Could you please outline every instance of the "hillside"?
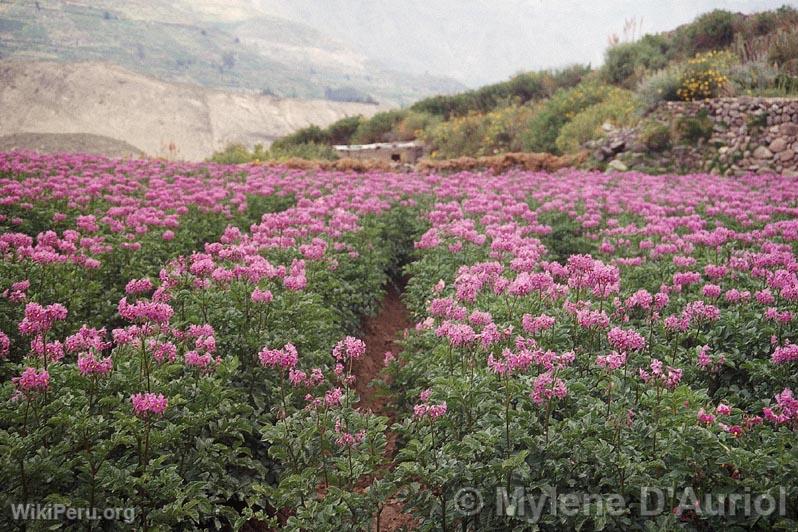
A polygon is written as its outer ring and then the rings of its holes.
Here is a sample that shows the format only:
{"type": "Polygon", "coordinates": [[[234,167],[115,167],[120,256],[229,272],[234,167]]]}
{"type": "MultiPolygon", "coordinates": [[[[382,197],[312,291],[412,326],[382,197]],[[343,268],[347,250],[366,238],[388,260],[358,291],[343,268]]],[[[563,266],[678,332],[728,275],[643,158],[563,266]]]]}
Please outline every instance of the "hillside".
{"type": "Polygon", "coordinates": [[[259,92],[283,97],[318,98],[329,96],[353,100],[375,100],[385,105],[402,105],[431,94],[451,92],[463,88],[459,83],[445,77],[400,73],[376,64],[360,51],[302,23],[274,16],[253,6],[250,1],[178,0],[169,3],[153,0],[69,0],[11,0],[0,3],[0,57],[24,60],[53,60],[63,62],[102,61],[166,81],[192,83],[207,87],[259,92]]]}
{"type": "Polygon", "coordinates": [[[379,109],[376,105],[320,100],[283,99],[252,94],[240,94],[183,84],[167,83],[108,64],[3,61],[0,67],[0,136],[21,133],[86,133],[104,136],[126,142],[149,155],[200,161],[230,143],[240,143],[251,146],[257,143],[269,144],[272,140],[311,123],[328,124],[345,116],[355,114],[370,116],[379,109]]]}
{"type": "MultiPolygon", "coordinates": [[[[765,165],[749,160],[754,149],[774,138],[757,136],[762,127],[780,125],[784,116],[796,123],[791,105],[767,110],[774,116],[754,116],[751,123],[733,124],[727,119],[714,124],[705,116],[691,116],[689,112],[653,120],[647,115],[671,102],[690,102],[721,98],[759,97],[795,99],[798,94],[798,10],[787,6],[750,15],[715,9],[671,30],[634,39],[611,39],[601,68],[577,65],[560,69],[520,73],[506,81],[459,93],[425,98],[404,109],[380,113],[367,120],[345,119],[326,128],[311,127],[296,132],[274,144],[284,151],[310,151],[305,146],[422,140],[431,159],[490,156],[516,152],[549,153],[559,155],[591,155],[586,163],[603,169],[620,149],[598,151],[605,138],[612,143],[638,138],[637,154],[650,150],[657,156],[637,159],[656,159],[644,169],[663,173],[685,158],[671,154],[698,143],[721,149],[720,133],[735,127],[726,161],[712,150],[701,150],[682,171],[701,169],[730,173],[766,168],[787,168],[781,164],[765,165]],[[615,135],[617,130],[634,130],[629,134],[615,135]],[[759,143],[747,147],[755,136],[759,143]]],[[[779,156],[789,164],[789,152],[779,156]]],[[[616,168],[626,167],[618,160],[616,168]]]]}
{"type": "Polygon", "coordinates": [[[123,157],[141,158],[144,154],[140,150],[129,144],[115,139],[98,135],[79,133],[20,133],[0,136],[0,152],[7,152],[19,150],[33,150],[40,153],[82,153],[102,155],[109,157],[123,157]]]}

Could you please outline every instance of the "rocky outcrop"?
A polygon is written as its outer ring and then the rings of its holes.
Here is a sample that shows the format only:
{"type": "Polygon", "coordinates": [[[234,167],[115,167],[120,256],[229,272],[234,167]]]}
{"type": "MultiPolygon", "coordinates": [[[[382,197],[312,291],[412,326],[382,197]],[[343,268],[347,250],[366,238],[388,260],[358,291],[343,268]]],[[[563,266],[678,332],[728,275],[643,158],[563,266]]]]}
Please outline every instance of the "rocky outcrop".
{"type": "Polygon", "coordinates": [[[776,173],[786,175],[798,175],[798,99],[746,97],[713,99],[693,102],[662,102],[642,120],[638,127],[622,129],[606,127],[604,139],[586,144],[596,160],[604,164],[617,160],[628,168],[659,172],[707,172],[726,175],[734,175],[776,173]],[[709,120],[707,134],[697,139],[680,137],[678,124],[686,119],[709,120]],[[667,129],[671,137],[670,147],[656,151],[646,144],[646,130],[657,126],[667,129]]]}

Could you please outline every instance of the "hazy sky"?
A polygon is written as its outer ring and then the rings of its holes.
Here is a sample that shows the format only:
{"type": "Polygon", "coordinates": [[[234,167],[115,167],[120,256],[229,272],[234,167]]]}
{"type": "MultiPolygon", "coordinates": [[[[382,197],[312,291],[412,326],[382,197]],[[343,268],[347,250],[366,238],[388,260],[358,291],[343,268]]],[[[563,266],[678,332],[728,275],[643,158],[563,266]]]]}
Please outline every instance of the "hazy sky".
{"type": "Polygon", "coordinates": [[[432,72],[450,76],[472,86],[507,78],[517,71],[560,66],[575,62],[600,64],[610,33],[622,34],[625,20],[635,18],[642,23],[642,32],[654,32],[668,30],[690,21],[699,14],[717,8],[747,13],[774,8],[786,4],[798,7],[798,2],[781,0],[405,0],[252,0],[253,4],[270,13],[308,24],[356,47],[359,52],[395,68],[415,72],[432,72]]]}

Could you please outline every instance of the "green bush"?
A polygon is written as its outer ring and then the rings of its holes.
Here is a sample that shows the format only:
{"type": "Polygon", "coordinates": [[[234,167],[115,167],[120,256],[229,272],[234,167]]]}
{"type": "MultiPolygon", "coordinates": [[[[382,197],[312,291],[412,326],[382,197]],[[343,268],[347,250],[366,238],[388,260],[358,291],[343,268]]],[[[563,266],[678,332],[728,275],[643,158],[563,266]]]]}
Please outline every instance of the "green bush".
{"type": "Polygon", "coordinates": [[[361,122],[352,137],[352,143],[357,144],[366,144],[380,142],[386,142],[396,140],[392,133],[394,128],[404,117],[404,111],[394,110],[375,114],[370,119],[361,122]]]}
{"type": "Polygon", "coordinates": [[[623,43],[608,48],[605,54],[605,61],[602,71],[603,77],[607,82],[629,87],[638,81],[642,72],[663,68],[667,63],[666,53],[668,49],[667,41],[661,36],[657,35],[647,35],[635,43],[623,43]]]}
{"type": "Polygon", "coordinates": [[[572,153],[578,151],[586,141],[599,137],[602,133],[601,127],[606,121],[618,127],[633,125],[636,119],[634,98],[631,92],[623,89],[613,88],[608,93],[604,100],[583,110],[574,116],[572,120],[562,127],[556,141],[557,149],[564,153],[572,153]]]}
{"type": "Polygon", "coordinates": [[[768,53],[768,62],[777,65],[783,70],[794,74],[798,74],[798,30],[780,35],[770,47],[768,53]]]}
{"type": "Polygon", "coordinates": [[[532,105],[505,107],[489,113],[473,113],[467,116],[454,118],[439,123],[424,130],[422,138],[431,149],[433,158],[453,158],[463,156],[476,156],[491,155],[504,152],[522,150],[521,135],[535,110],[532,105]]]}
{"type": "Polygon", "coordinates": [[[752,95],[758,95],[767,90],[774,87],[779,74],[778,69],[763,61],[754,61],[735,65],[729,69],[728,78],[737,93],[752,95]]]}
{"type": "Polygon", "coordinates": [[[309,144],[301,144],[286,146],[272,146],[268,153],[267,160],[283,160],[297,158],[311,160],[335,160],[339,158],[338,154],[331,146],[323,144],[307,143],[309,144]]]}
{"type": "Polygon", "coordinates": [[[589,80],[581,83],[572,89],[560,90],[548,100],[535,106],[535,112],[527,124],[521,136],[522,147],[525,151],[559,153],[556,141],[563,126],[581,111],[592,105],[601,102],[608,91],[609,87],[594,80],[589,80]]]}
{"type": "Polygon", "coordinates": [[[222,164],[242,164],[256,161],[283,160],[294,158],[298,158],[310,160],[333,160],[338,159],[337,153],[330,145],[311,143],[299,144],[275,142],[268,151],[259,144],[251,151],[241,144],[230,144],[223,150],[216,152],[211,156],[210,161],[222,164]]]}
{"type": "Polygon", "coordinates": [[[362,116],[358,115],[343,118],[335,122],[329,126],[326,131],[326,135],[330,144],[335,145],[351,143],[351,139],[360,125],[364,120],[362,116]]]}
{"type": "Polygon", "coordinates": [[[263,160],[268,159],[268,151],[264,149],[261,144],[257,144],[252,151],[248,150],[243,144],[235,143],[227,146],[224,150],[216,152],[211,156],[210,161],[222,164],[240,164],[250,162],[256,159],[263,160]]]}
{"type": "Polygon", "coordinates": [[[677,91],[680,89],[682,81],[682,66],[674,65],[654,73],[643,80],[639,85],[636,92],[638,103],[643,110],[652,110],[660,101],[676,101],[680,99],[677,91]]]}
{"type": "Polygon", "coordinates": [[[291,134],[276,140],[272,146],[281,149],[288,149],[292,146],[311,144],[322,144],[330,142],[326,131],[315,125],[312,125],[305,128],[300,129],[291,134]]]}
{"type": "Polygon", "coordinates": [[[395,133],[398,140],[405,141],[413,140],[419,137],[423,131],[432,128],[441,121],[440,117],[431,114],[426,112],[412,111],[407,112],[402,120],[398,124],[395,129],[395,133]]]}
{"type": "Polygon", "coordinates": [[[642,131],[640,139],[649,151],[656,152],[663,152],[671,147],[671,134],[669,128],[664,125],[656,123],[649,123],[642,131]]]}
{"type": "Polygon", "coordinates": [[[731,12],[723,10],[714,10],[696,18],[693,22],[676,30],[674,38],[675,44],[675,49],[679,51],[683,57],[689,57],[701,52],[725,48],[731,45],[734,39],[734,28],[735,16],[731,12]]]}
{"type": "Polygon", "coordinates": [[[691,117],[681,117],[676,120],[675,125],[675,136],[677,141],[682,144],[694,144],[702,140],[706,141],[711,137],[713,130],[713,123],[706,111],[702,111],[697,116],[691,117]]]}
{"type": "Polygon", "coordinates": [[[521,73],[507,81],[489,85],[473,90],[453,95],[443,95],[427,98],[412,105],[410,110],[428,113],[448,119],[455,116],[465,116],[471,113],[484,113],[513,104],[522,104],[548,97],[560,88],[574,87],[591,71],[589,67],[581,65],[574,65],[558,71],[546,71],[521,73]]]}

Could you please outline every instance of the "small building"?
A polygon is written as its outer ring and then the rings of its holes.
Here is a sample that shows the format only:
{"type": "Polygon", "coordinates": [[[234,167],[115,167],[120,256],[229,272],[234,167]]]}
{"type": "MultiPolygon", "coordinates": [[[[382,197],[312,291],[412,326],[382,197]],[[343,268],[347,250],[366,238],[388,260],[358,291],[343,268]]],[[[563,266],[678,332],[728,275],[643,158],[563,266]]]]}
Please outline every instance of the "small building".
{"type": "Polygon", "coordinates": [[[354,145],[335,145],[334,148],[339,155],[343,158],[381,160],[391,163],[404,164],[414,164],[424,155],[424,143],[416,141],[411,141],[407,142],[381,143],[354,145]]]}

